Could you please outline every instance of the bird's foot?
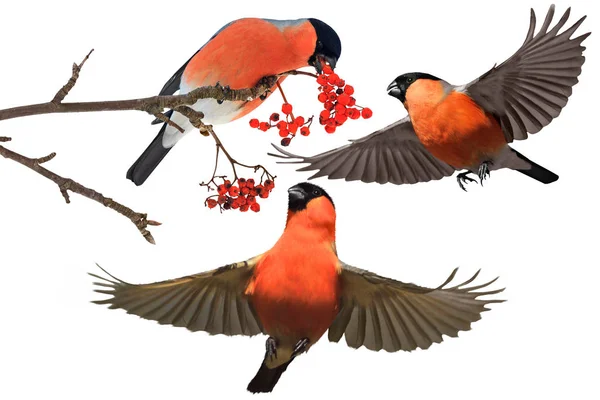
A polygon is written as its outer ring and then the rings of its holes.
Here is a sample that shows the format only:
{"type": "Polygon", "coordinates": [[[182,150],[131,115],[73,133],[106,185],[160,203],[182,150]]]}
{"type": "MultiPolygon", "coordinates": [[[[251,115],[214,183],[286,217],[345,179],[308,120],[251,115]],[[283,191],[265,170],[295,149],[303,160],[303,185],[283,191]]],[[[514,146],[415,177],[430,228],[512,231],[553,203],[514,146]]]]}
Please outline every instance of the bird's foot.
{"type": "MultiPolygon", "coordinates": [[[[230,86],[228,85],[224,87],[219,83],[218,82],[216,86],[221,88],[222,90],[223,95],[226,96],[231,90],[230,86]]],[[[219,104],[221,104],[225,101],[222,99],[218,99],[217,102],[219,104]]]]}
{"type": "Polygon", "coordinates": [[[483,182],[486,178],[490,176],[490,167],[493,163],[490,161],[486,161],[482,163],[481,163],[478,170],[478,176],[480,180],[480,183],[483,187],[483,182]]]}
{"type": "Polygon", "coordinates": [[[269,337],[266,341],[266,350],[265,359],[269,358],[272,362],[274,360],[273,359],[277,358],[277,341],[273,337],[269,337]]]}
{"type": "Polygon", "coordinates": [[[259,81],[259,85],[266,86],[267,88],[263,94],[258,97],[263,101],[269,96],[267,95],[271,92],[271,88],[275,85],[279,78],[276,76],[266,76],[268,77],[264,77],[259,81]]]}
{"type": "Polygon", "coordinates": [[[292,352],[292,358],[293,358],[299,355],[305,351],[309,343],[309,339],[307,338],[303,338],[297,342],[292,352]]]}
{"type": "Polygon", "coordinates": [[[459,173],[457,176],[457,181],[459,185],[462,190],[467,191],[465,186],[464,185],[469,183],[470,182],[476,182],[476,180],[467,176],[472,173],[470,171],[466,171],[466,172],[459,173]]]}

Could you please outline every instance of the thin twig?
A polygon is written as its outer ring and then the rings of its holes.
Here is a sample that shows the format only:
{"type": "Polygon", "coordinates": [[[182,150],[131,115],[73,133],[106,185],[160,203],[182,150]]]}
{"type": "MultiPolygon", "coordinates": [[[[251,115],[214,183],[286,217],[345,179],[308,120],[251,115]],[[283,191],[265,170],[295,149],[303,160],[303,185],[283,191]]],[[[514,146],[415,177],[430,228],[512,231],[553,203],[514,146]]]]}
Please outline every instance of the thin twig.
{"type": "Polygon", "coordinates": [[[56,104],[60,104],[68,94],[73,87],[76,83],[79,77],[79,73],[87,60],[88,60],[94,49],[92,49],[86,56],[80,64],[78,65],[74,63],[72,69],[72,75],[68,82],[58,91],[51,102],[51,103],[56,104]]]}
{"type": "MultiPolygon", "coordinates": [[[[105,197],[100,193],[92,189],[88,188],[69,178],[65,178],[43,167],[41,164],[49,161],[55,157],[57,153],[52,153],[47,156],[39,158],[29,158],[6,148],[0,144],[0,155],[23,165],[31,169],[55,183],[58,187],[66,202],[70,203],[69,191],[76,193],[95,201],[113,210],[126,217],[136,226],[139,231],[150,244],[156,244],[152,235],[146,228],[150,225],[157,226],[161,223],[147,219],[147,214],[143,213],[138,213],[110,198],[105,197]]],[[[6,142],[12,139],[5,137],[0,137],[0,142],[6,142]]]]}

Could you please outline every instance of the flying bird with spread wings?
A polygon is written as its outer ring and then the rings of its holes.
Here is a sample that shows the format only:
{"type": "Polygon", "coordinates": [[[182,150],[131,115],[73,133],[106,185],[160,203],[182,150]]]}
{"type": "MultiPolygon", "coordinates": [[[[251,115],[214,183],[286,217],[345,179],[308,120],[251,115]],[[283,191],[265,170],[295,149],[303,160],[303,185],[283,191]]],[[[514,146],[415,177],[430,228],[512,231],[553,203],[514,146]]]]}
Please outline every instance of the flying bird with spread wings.
{"type": "Polygon", "coordinates": [[[344,335],[347,344],[354,348],[364,347],[376,351],[383,349],[390,352],[429,348],[432,343],[440,343],[445,335],[456,338],[459,331],[469,330],[472,322],[479,320],[489,304],[504,301],[488,297],[505,289],[488,289],[495,280],[480,284],[472,284],[479,272],[461,284],[449,286],[456,273],[456,268],[442,285],[432,289],[383,277],[371,272],[348,265],[338,258],[335,237],[336,211],[331,197],[321,187],[308,183],[301,183],[290,188],[287,221],[282,235],[272,248],[264,253],[244,261],[226,265],[211,271],[151,284],[130,284],[107,273],[111,278],[92,274],[101,288],[96,291],[110,297],[94,302],[164,324],[215,334],[252,336],[262,333],[269,336],[266,342],[266,351],[262,365],[247,387],[250,392],[271,392],[292,361],[311,347],[328,331],[328,340],[338,342],[344,335]]]}
{"type": "Polygon", "coordinates": [[[538,132],[560,114],[578,80],[584,60],[582,43],[591,33],[571,38],[584,20],[585,16],[563,32],[559,32],[570,16],[569,8],[554,27],[549,30],[554,14],[552,4],[539,32],[535,35],[536,17],[532,9],[529,29],[525,41],[519,50],[507,60],[466,85],[453,85],[430,74],[417,72],[400,75],[387,88],[388,94],[400,100],[408,112],[408,116],[382,129],[349,144],[311,157],[298,156],[275,146],[281,154],[269,154],[292,163],[309,163],[298,171],[318,171],[309,179],[326,176],[330,179],[360,180],[364,182],[407,184],[437,180],[452,175],[458,170],[467,170],[457,175],[459,186],[465,191],[464,184],[473,181],[469,174],[476,173],[481,183],[490,175],[490,171],[506,168],[515,170],[546,184],[557,181],[557,175],[532,161],[509,146],[514,140],[523,140],[538,132]]]}

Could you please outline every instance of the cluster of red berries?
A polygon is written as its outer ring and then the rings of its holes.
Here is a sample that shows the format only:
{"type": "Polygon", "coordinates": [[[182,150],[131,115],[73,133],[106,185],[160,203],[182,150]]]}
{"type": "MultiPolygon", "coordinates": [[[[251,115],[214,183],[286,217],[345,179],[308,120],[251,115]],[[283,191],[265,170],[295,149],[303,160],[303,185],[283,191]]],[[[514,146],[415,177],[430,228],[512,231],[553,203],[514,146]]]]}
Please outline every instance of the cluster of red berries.
{"type": "Polygon", "coordinates": [[[354,93],[354,89],[351,85],[347,85],[345,81],[335,74],[330,66],[324,65],[322,74],[318,75],[317,82],[320,85],[319,90],[318,100],[323,103],[324,109],[319,116],[319,120],[320,124],[325,126],[324,130],[328,133],[334,133],[337,127],[342,125],[349,119],[370,118],[373,114],[371,109],[356,105],[356,99],[352,96],[354,93]]]}
{"type": "Polygon", "coordinates": [[[302,116],[294,117],[292,105],[286,102],[282,106],[281,112],[285,115],[285,120],[280,120],[280,113],[272,113],[268,122],[261,122],[255,118],[249,121],[250,127],[265,131],[265,132],[271,128],[276,127],[279,131],[279,136],[282,137],[281,144],[283,146],[288,146],[298,132],[304,136],[308,136],[310,133],[310,126],[312,123],[312,117],[306,119],[302,116]]]}
{"type": "Polygon", "coordinates": [[[217,190],[218,194],[210,197],[206,199],[205,204],[208,208],[214,208],[218,206],[223,210],[237,209],[242,212],[250,210],[256,212],[260,212],[260,205],[258,202],[258,198],[264,199],[268,198],[275,185],[273,180],[268,179],[258,184],[251,178],[247,179],[241,178],[237,178],[237,185],[232,184],[231,181],[224,179],[223,183],[217,186],[217,190]]]}

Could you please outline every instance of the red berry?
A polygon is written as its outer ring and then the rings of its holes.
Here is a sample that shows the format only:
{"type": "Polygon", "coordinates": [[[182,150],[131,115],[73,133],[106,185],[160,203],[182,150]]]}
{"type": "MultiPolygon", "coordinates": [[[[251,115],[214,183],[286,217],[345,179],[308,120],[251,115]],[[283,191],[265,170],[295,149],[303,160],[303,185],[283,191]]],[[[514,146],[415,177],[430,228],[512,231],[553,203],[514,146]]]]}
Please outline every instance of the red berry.
{"type": "Polygon", "coordinates": [[[250,190],[250,189],[245,186],[240,189],[240,193],[244,196],[248,194],[250,190]]]}
{"type": "Polygon", "coordinates": [[[323,73],[326,74],[331,74],[333,73],[333,69],[328,65],[324,65],[322,68],[323,73]]]}
{"type": "Polygon", "coordinates": [[[291,114],[293,109],[292,105],[288,103],[284,103],[282,106],[282,112],[287,115],[291,114]]]}
{"type": "Polygon", "coordinates": [[[242,206],[246,204],[246,198],[241,196],[236,199],[239,205],[242,206]]]}
{"type": "Polygon", "coordinates": [[[236,186],[231,186],[228,193],[229,193],[229,196],[233,197],[237,197],[239,195],[240,191],[238,187],[236,186]]]}
{"type": "Polygon", "coordinates": [[[324,103],[326,100],[327,102],[328,97],[326,93],[321,92],[320,94],[319,92],[318,98],[319,102],[324,103]]]}
{"type": "Polygon", "coordinates": [[[330,112],[327,110],[323,110],[319,115],[320,118],[323,119],[328,119],[330,115],[330,112]]]}
{"type": "Polygon", "coordinates": [[[324,74],[322,74],[317,76],[317,83],[320,85],[326,85],[327,83],[327,76],[324,74]]]}
{"type": "Polygon", "coordinates": [[[238,184],[240,188],[240,189],[246,186],[246,179],[244,178],[238,178],[238,184]]]}
{"type": "Polygon", "coordinates": [[[247,198],[247,204],[252,204],[256,203],[256,200],[255,195],[248,195],[247,198]]]}
{"type": "Polygon", "coordinates": [[[250,178],[246,180],[247,186],[250,189],[254,188],[255,184],[255,182],[253,178],[250,178]]]}
{"type": "Polygon", "coordinates": [[[218,201],[217,199],[218,204],[223,204],[227,202],[227,197],[225,195],[221,195],[219,196],[218,197],[218,201]]]}
{"type": "Polygon", "coordinates": [[[206,203],[207,207],[211,209],[217,206],[217,201],[213,199],[208,199],[206,203]]]}
{"type": "Polygon", "coordinates": [[[346,115],[342,114],[336,114],[335,119],[340,125],[344,123],[349,118],[346,115]]]}
{"type": "Polygon", "coordinates": [[[338,103],[345,106],[349,104],[350,102],[350,96],[344,93],[338,96],[338,103]]]}
{"type": "Polygon", "coordinates": [[[337,100],[338,97],[336,93],[332,92],[331,91],[328,95],[328,100],[332,102],[337,100]]]}
{"type": "Polygon", "coordinates": [[[266,122],[260,122],[259,127],[260,130],[263,131],[267,131],[269,128],[270,127],[268,123],[266,122]]]}
{"type": "Polygon", "coordinates": [[[279,130],[279,136],[282,137],[287,137],[289,134],[289,130],[287,129],[283,129],[279,130]]]}
{"type": "Polygon", "coordinates": [[[327,85],[322,88],[322,91],[327,94],[333,91],[333,87],[328,85],[327,85]]]}
{"type": "Polygon", "coordinates": [[[353,108],[351,108],[347,110],[347,116],[352,119],[355,120],[359,118],[360,118],[360,113],[357,109],[353,108]]]}
{"type": "MultiPolygon", "coordinates": [[[[259,194],[260,198],[263,198],[264,199],[269,197],[269,192],[268,190],[264,190],[259,194]]],[[[255,204],[257,204],[256,202],[255,204]]]]}
{"type": "Polygon", "coordinates": [[[335,112],[339,114],[346,114],[346,110],[347,110],[346,106],[343,105],[338,103],[334,108],[335,112]]]}
{"type": "Polygon", "coordinates": [[[354,87],[350,85],[347,85],[346,87],[345,85],[344,92],[347,94],[351,96],[354,92],[354,87]]]}
{"type": "Polygon", "coordinates": [[[335,132],[336,131],[336,127],[334,124],[333,126],[328,124],[328,125],[325,126],[325,130],[326,132],[331,134],[335,132]]]}
{"type": "Polygon", "coordinates": [[[278,121],[279,119],[280,118],[278,113],[272,113],[270,117],[270,120],[273,121],[278,121]]]}
{"type": "Polygon", "coordinates": [[[340,88],[344,87],[346,83],[345,82],[343,79],[338,79],[338,80],[335,84],[336,86],[340,88]]]}
{"type": "Polygon", "coordinates": [[[250,209],[254,212],[259,212],[260,210],[260,205],[257,203],[253,203],[250,207],[250,209]]]}
{"type": "Polygon", "coordinates": [[[217,191],[219,195],[225,195],[223,194],[227,193],[227,189],[224,184],[222,184],[218,186],[217,191]]]}
{"type": "Polygon", "coordinates": [[[332,110],[334,107],[334,103],[330,101],[329,101],[324,104],[324,108],[327,110],[332,110]]]}
{"type": "Polygon", "coordinates": [[[253,128],[258,128],[259,126],[259,120],[255,118],[249,121],[250,126],[253,128]]]}
{"type": "Polygon", "coordinates": [[[304,117],[300,116],[296,118],[294,122],[297,126],[301,126],[304,125],[305,121],[304,117]]]}
{"type": "Polygon", "coordinates": [[[273,188],[274,188],[274,181],[267,179],[266,181],[265,179],[264,186],[270,190],[273,188]]]}
{"type": "Polygon", "coordinates": [[[373,113],[371,109],[369,108],[363,108],[362,111],[362,116],[364,119],[368,119],[372,117],[373,113]]]}
{"type": "Polygon", "coordinates": [[[242,212],[247,212],[249,208],[250,207],[246,204],[239,206],[239,210],[242,212]]]}
{"type": "Polygon", "coordinates": [[[301,135],[306,136],[308,136],[310,133],[310,129],[307,127],[302,127],[300,131],[301,135]]]}
{"type": "Polygon", "coordinates": [[[356,102],[356,99],[354,97],[350,97],[350,101],[348,105],[349,106],[355,106],[356,102]]]}
{"type": "Polygon", "coordinates": [[[234,209],[238,209],[240,207],[240,203],[237,201],[235,201],[231,204],[231,208],[234,209]]]}
{"type": "Polygon", "coordinates": [[[285,147],[289,146],[290,142],[291,142],[291,138],[287,137],[281,140],[281,145],[285,147]]]}
{"type": "Polygon", "coordinates": [[[287,128],[287,122],[285,121],[281,121],[277,123],[276,127],[280,130],[287,128]]]}
{"type": "Polygon", "coordinates": [[[298,129],[298,125],[294,122],[295,123],[290,123],[288,126],[289,131],[293,134],[295,134],[296,133],[298,129]]]}

